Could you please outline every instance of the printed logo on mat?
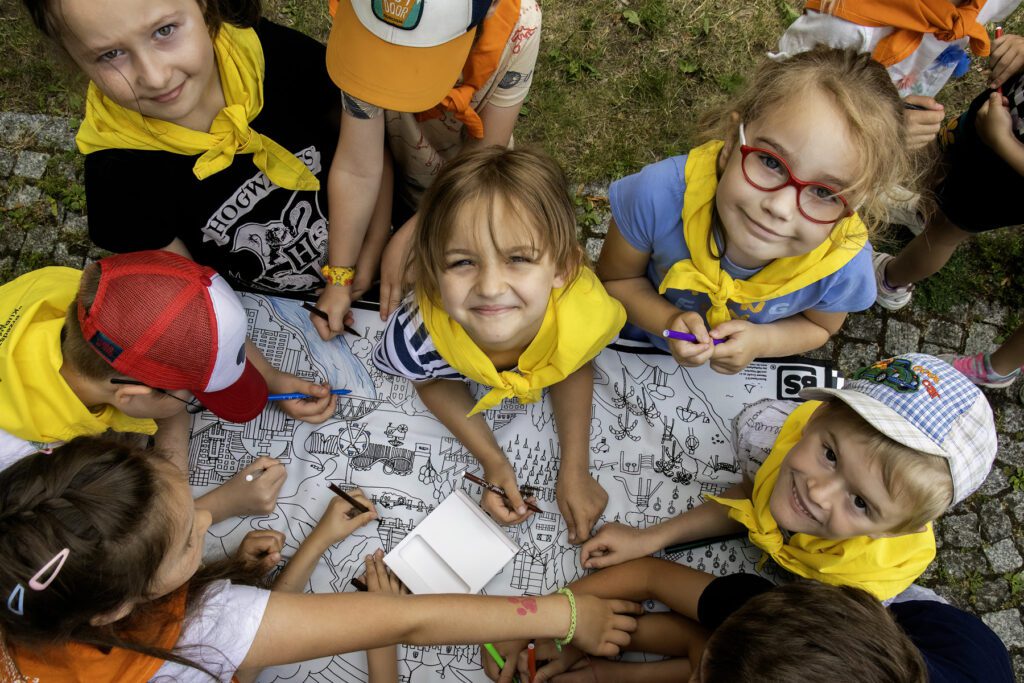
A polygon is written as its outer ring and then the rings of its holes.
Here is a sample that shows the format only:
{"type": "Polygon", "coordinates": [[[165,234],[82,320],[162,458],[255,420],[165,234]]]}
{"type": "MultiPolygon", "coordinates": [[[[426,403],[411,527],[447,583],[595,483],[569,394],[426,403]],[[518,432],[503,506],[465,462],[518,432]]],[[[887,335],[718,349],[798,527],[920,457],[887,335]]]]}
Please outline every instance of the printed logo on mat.
{"type": "Polygon", "coordinates": [[[405,30],[413,30],[418,26],[423,10],[424,0],[371,0],[374,15],[379,19],[389,24],[405,30]]]}
{"type": "Polygon", "coordinates": [[[799,393],[803,388],[822,387],[827,386],[825,379],[825,368],[806,365],[778,365],[777,370],[777,399],[800,400],[799,393]]]}

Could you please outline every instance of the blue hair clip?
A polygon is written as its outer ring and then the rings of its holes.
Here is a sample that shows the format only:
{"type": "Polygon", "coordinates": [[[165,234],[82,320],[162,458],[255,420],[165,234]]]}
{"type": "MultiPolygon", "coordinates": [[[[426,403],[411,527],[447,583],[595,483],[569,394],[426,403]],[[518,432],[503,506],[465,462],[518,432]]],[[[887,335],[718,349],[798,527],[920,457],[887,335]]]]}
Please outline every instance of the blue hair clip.
{"type": "MultiPolygon", "coordinates": [[[[69,548],[63,548],[38,571],[34,574],[28,582],[29,588],[35,591],[45,590],[57,577],[70,553],[69,548]]],[[[9,595],[7,602],[8,609],[13,613],[20,616],[24,616],[24,597],[25,587],[19,582],[9,595]]]]}

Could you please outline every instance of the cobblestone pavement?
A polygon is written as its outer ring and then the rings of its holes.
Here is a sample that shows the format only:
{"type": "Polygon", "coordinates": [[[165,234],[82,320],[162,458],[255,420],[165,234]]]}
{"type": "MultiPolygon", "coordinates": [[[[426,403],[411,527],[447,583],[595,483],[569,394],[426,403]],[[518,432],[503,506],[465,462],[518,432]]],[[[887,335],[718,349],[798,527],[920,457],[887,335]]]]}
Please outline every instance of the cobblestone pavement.
{"type": "MultiPolygon", "coordinates": [[[[944,517],[937,526],[938,556],[922,580],[955,604],[979,615],[1002,639],[1010,650],[1018,679],[1024,680],[1024,624],[1022,618],[1024,583],[1024,407],[1016,400],[1024,381],[1008,389],[987,392],[996,415],[999,432],[999,450],[995,467],[980,491],[944,517]]],[[[30,270],[54,263],[78,268],[103,254],[89,244],[84,215],[84,192],[81,186],[81,159],[73,149],[74,122],[61,118],[0,112],[0,283],[30,270]]],[[[834,361],[840,370],[848,371],[886,355],[917,349],[927,353],[974,352],[992,348],[1004,325],[1017,320],[1017,312],[982,301],[957,306],[941,318],[913,306],[892,315],[877,308],[850,317],[841,332],[814,355],[834,361]]],[[[597,257],[607,226],[608,215],[600,198],[606,196],[606,185],[595,183],[580,188],[585,228],[582,238],[590,256],[597,257]]]]}

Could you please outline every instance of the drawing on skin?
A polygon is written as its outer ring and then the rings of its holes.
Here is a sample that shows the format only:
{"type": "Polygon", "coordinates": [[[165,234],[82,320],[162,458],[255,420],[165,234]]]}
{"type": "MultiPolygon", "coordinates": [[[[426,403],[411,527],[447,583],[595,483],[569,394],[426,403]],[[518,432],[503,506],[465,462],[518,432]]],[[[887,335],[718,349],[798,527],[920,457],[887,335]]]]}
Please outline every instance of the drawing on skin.
{"type": "MultiPolygon", "coordinates": [[[[354,327],[365,335],[322,342],[298,301],[243,294],[250,336],[277,368],[353,392],[339,400],[335,416],[318,426],[294,421],[273,404],[247,425],[224,423],[207,411],[193,417],[189,480],[198,495],[223,482],[264,454],[282,461],[288,474],[274,511],[269,515],[229,519],[210,528],[205,547],[211,557],[231,553],[249,529],[277,529],[286,535],[285,557],[290,557],[313,528],[333,496],[326,486],[360,487],[377,508],[380,524],[369,524],[327,550],[307,586],[313,592],[350,591],[349,580],[363,572],[363,557],[379,548],[390,552],[422,519],[458,487],[479,499],[482,490],[462,477],[462,472],[484,473],[476,458],[429,413],[407,381],[377,371],[370,358],[384,326],[375,310],[354,309],[354,327]]],[[[594,359],[595,392],[590,411],[590,473],[610,496],[597,525],[615,521],[637,527],[652,525],[701,503],[707,495],[719,493],[741,478],[732,449],[731,420],[745,404],[777,395],[778,383],[768,365],[757,363],[735,376],[720,375],[707,368],[680,368],[670,357],[642,344],[616,343],[594,359]]],[[[512,398],[483,413],[522,485],[531,485],[542,512],[505,531],[522,549],[483,591],[489,595],[539,595],[549,593],[582,576],[578,548],[568,541],[568,529],[558,507],[556,493],[561,455],[547,391],[541,401],[524,405],[512,398]]],[[[402,681],[485,682],[476,646],[401,647],[398,668],[402,681]]],[[[264,670],[258,681],[280,683],[311,679],[329,683],[366,681],[366,655],[358,652],[264,670]]],[[[718,574],[755,571],[761,552],[739,541],[673,555],[670,559],[718,574]]],[[[471,393],[480,398],[486,389],[470,383],[471,393]]],[[[818,361],[805,361],[815,368],[826,367],[818,361]]]]}

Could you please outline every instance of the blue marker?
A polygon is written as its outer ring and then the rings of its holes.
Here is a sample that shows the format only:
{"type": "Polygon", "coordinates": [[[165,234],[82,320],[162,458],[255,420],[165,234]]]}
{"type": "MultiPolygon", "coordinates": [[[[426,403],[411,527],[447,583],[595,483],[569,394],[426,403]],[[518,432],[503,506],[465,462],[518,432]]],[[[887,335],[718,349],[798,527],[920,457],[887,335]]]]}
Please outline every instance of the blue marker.
{"type": "MultiPolygon", "coordinates": [[[[287,393],[285,394],[271,394],[268,396],[268,400],[276,401],[277,400],[308,399],[316,397],[301,393],[287,393]]],[[[336,389],[330,391],[330,394],[338,396],[346,395],[351,393],[351,391],[346,389],[336,389]]]]}

